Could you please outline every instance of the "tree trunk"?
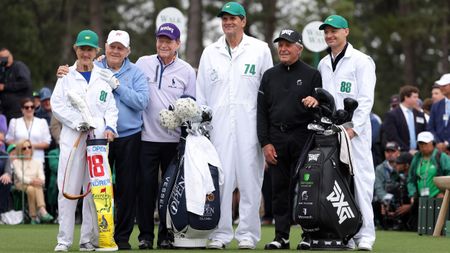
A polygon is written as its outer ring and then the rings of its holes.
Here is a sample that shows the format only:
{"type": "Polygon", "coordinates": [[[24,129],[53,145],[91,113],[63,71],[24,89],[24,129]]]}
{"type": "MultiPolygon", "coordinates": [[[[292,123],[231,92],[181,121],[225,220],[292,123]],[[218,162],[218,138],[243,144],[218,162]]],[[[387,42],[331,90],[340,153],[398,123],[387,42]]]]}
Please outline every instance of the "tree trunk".
{"type": "Polygon", "coordinates": [[[102,0],[92,0],[88,3],[90,3],[89,9],[90,17],[90,21],[91,29],[95,32],[96,32],[99,38],[99,46],[103,48],[102,44],[106,42],[103,39],[103,17],[102,12],[103,14],[102,7],[102,0]]]}
{"type": "Polygon", "coordinates": [[[187,31],[190,31],[187,33],[186,50],[186,58],[187,62],[191,64],[194,68],[198,67],[199,62],[201,54],[203,49],[203,45],[202,40],[203,40],[202,17],[202,13],[203,9],[202,0],[190,0],[188,11],[188,20],[187,31]]]}
{"type": "Polygon", "coordinates": [[[262,1],[263,10],[264,11],[262,12],[267,14],[263,20],[264,28],[264,40],[267,42],[270,49],[272,53],[272,55],[276,55],[276,50],[272,41],[273,35],[275,31],[276,21],[276,13],[278,13],[277,6],[276,8],[277,2],[277,0],[272,0],[270,1],[262,1]]]}
{"type": "Polygon", "coordinates": [[[442,22],[442,32],[441,45],[442,55],[440,67],[439,72],[442,73],[448,73],[449,71],[449,58],[448,60],[449,54],[449,32],[450,28],[448,16],[449,12],[448,7],[449,9],[449,3],[446,1],[444,1],[444,6],[442,7],[444,11],[442,17],[443,18],[442,22]]]}
{"type": "Polygon", "coordinates": [[[65,27],[65,32],[63,36],[63,43],[61,59],[62,62],[59,64],[67,64],[72,65],[73,61],[71,58],[72,46],[74,42],[71,35],[71,30],[73,17],[72,13],[73,7],[73,5],[75,1],[65,0],[64,2],[63,0],[63,5],[62,12],[66,14],[60,16],[65,16],[65,21],[62,17],[62,22],[65,22],[65,27]]]}
{"type": "MultiPolygon", "coordinates": [[[[401,42],[403,50],[403,53],[405,57],[404,62],[403,76],[404,84],[414,85],[416,83],[416,79],[414,63],[415,58],[414,55],[414,49],[413,38],[408,34],[406,33],[402,35],[401,42]]],[[[411,8],[410,4],[408,0],[401,0],[399,3],[399,9],[400,17],[406,17],[411,14],[411,8]]]]}

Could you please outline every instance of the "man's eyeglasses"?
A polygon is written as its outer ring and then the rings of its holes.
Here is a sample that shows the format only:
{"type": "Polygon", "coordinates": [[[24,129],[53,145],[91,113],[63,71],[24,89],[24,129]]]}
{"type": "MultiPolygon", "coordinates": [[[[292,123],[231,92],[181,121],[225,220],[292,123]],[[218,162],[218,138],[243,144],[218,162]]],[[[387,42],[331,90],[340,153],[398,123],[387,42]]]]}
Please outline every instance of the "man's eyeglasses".
{"type": "Polygon", "coordinates": [[[28,149],[30,150],[33,148],[30,146],[24,146],[23,148],[22,146],[22,151],[24,151],[28,149]]]}
{"type": "Polygon", "coordinates": [[[23,106],[22,108],[26,110],[33,110],[36,108],[33,106],[23,106]]]}

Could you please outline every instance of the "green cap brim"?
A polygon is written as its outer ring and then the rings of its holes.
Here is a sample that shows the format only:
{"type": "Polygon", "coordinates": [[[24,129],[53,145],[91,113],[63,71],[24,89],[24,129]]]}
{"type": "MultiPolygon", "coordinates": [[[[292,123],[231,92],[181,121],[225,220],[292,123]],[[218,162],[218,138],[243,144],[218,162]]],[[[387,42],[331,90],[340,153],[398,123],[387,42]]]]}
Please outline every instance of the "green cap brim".
{"type": "Polygon", "coordinates": [[[82,42],[78,43],[77,43],[74,45],[79,47],[84,46],[89,46],[94,48],[98,48],[98,46],[94,44],[90,43],[82,42]]]}
{"type": "Polygon", "coordinates": [[[233,16],[240,16],[244,17],[246,16],[241,14],[243,13],[241,13],[230,11],[221,11],[217,16],[217,17],[221,17],[225,14],[229,14],[233,16]]]}

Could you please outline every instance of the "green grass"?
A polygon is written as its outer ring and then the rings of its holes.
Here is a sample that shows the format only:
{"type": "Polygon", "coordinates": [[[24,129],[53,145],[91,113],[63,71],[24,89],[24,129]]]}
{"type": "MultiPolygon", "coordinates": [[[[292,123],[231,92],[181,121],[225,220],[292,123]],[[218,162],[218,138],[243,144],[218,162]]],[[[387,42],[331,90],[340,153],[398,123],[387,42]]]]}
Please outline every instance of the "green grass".
{"type": "MultiPolygon", "coordinates": [[[[14,226],[0,225],[0,253],[21,252],[52,252],[56,243],[56,237],[58,229],[58,225],[20,225],[14,226]]],[[[410,232],[377,231],[377,238],[373,252],[385,252],[394,253],[399,252],[416,253],[446,253],[450,252],[450,238],[446,237],[434,238],[430,236],[420,236],[416,233],[410,232]]],[[[262,226],[262,240],[258,243],[257,248],[254,252],[263,252],[264,244],[272,240],[274,233],[274,226],[262,226]]],[[[291,250],[295,250],[297,244],[300,237],[300,231],[299,227],[293,227],[291,231],[291,250]]],[[[142,252],[137,249],[137,237],[138,229],[136,226],[130,240],[134,252],[142,252]]],[[[75,230],[74,244],[70,251],[73,252],[78,252],[79,229],[79,224],[75,230]]],[[[227,248],[226,252],[237,252],[237,244],[234,240],[227,248]]],[[[180,250],[165,250],[160,252],[175,252],[180,253],[180,250]]],[[[201,252],[218,252],[209,250],[201,250],[201,252]]],[[[200,250],[191,250],[192,253],[200,250]]],[[[287,252],[279,250],[274,252],[287,252]]],[[[152,252],[159,252],[154,249],[152,252]]],[[[130,251],[119,251],[122,252],[132,252],[130,251]]],[[[325,252],[323,251],[313,251],[316,252],[325,252]]]]}

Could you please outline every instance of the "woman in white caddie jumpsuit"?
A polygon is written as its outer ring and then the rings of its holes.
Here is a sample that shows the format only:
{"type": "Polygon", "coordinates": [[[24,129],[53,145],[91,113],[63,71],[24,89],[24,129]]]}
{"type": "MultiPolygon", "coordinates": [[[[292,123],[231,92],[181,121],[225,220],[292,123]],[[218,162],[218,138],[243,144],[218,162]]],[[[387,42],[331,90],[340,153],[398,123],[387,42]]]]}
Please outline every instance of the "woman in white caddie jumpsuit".
{"type": "MultiPolygon", "coordinates": [[[[66,166],[69,159],[69,155],[76,140],[81,135],[81,140],[76,150],[72,151],[73,160],[69,174],[66,179],[65,192],[78,195],[82,187],[85,192],[89,179],[88,170],[86,164],[86,141],[88,134],[93,135],[97,138],[114,138],[118,113],[110,85],[100,74],[100,68],[94,65],[93,61],[98,51],[98,38],[96,34],[88,29],[79,33],[74,49],[77,55],[77,62],[69,68],[69,73],[58,80],[51,98],[52,111],[55,116],[62,124],[60,139],[60,155],[58,169],[58,185],[59,193],[58,197],[59,221],[60,226],[57,238],[58,243],[54,251],[67,251],[72,244],[77,200],[69,200],[62,195],[62,187],[66,166]],[[95,131],[86,131],[85,126],[86,121],[79,110],[73,106],[68,98],[68,92],[74,92],[83,98],[93,119],[95,131]]],[[[80,240],[80,250],[87,251],[94,250],[93,246],[98,244],[96,211],[91,193],[83,199],[83,215],[80,240]]]]}

